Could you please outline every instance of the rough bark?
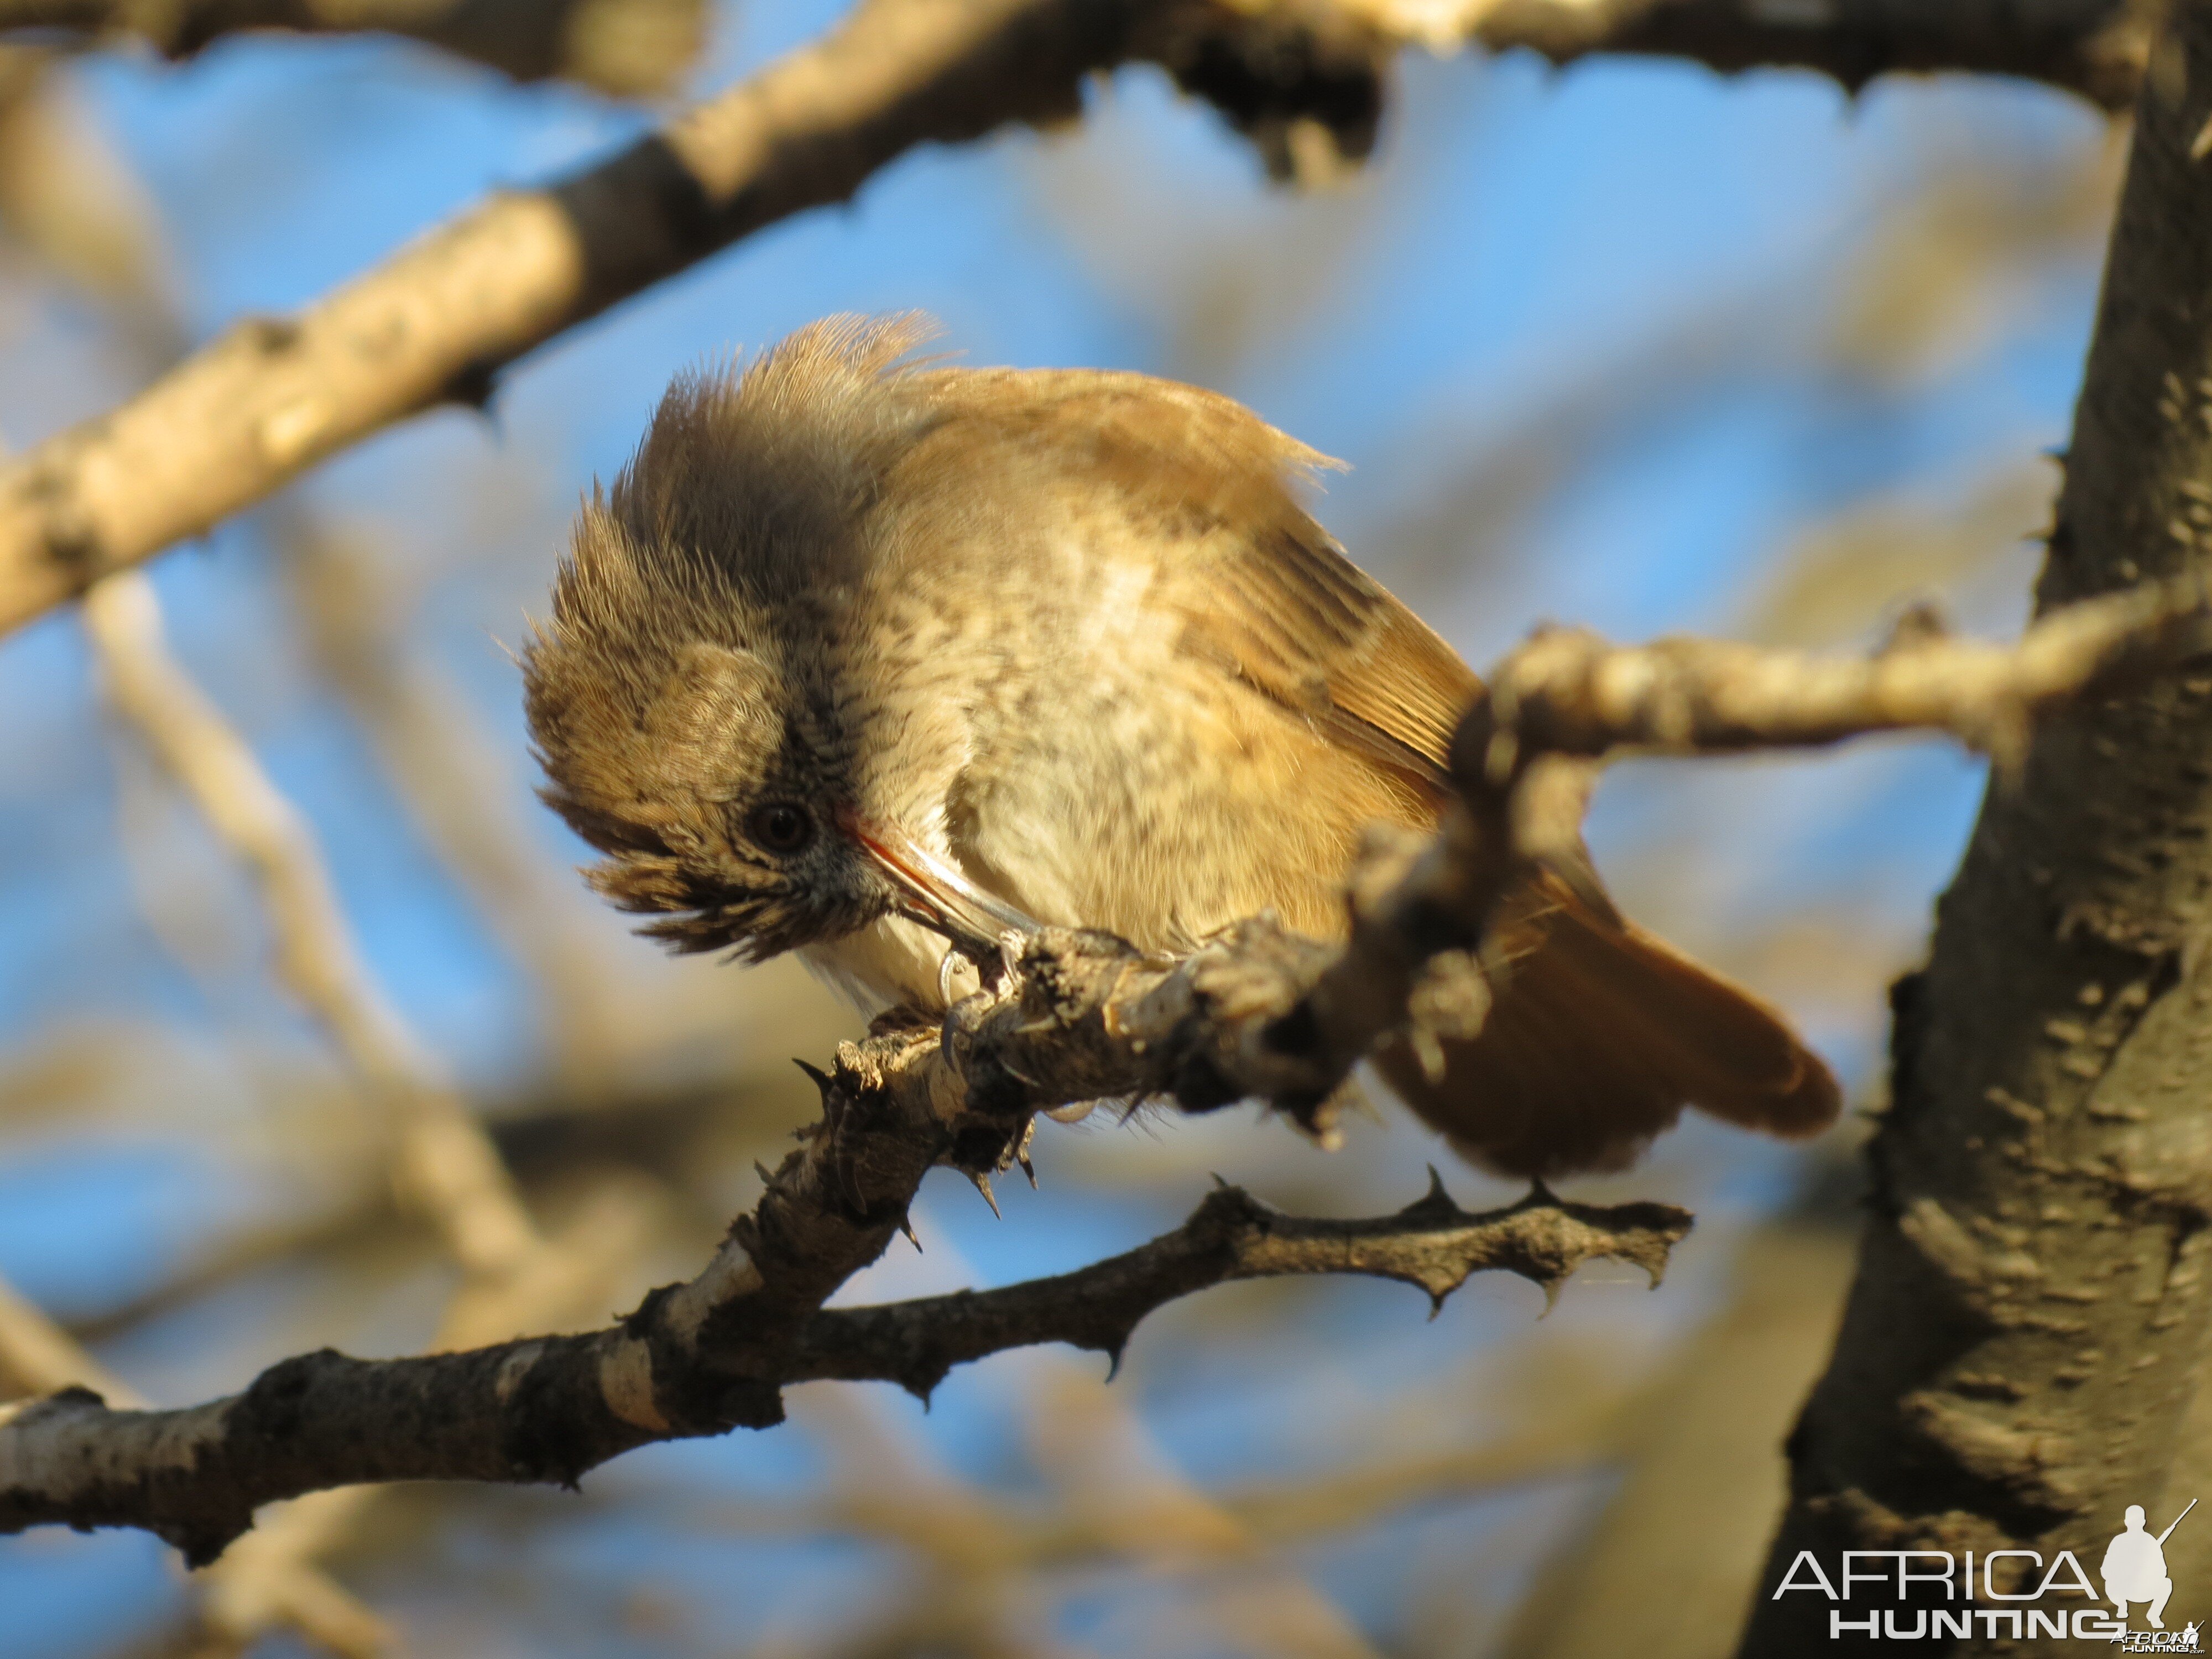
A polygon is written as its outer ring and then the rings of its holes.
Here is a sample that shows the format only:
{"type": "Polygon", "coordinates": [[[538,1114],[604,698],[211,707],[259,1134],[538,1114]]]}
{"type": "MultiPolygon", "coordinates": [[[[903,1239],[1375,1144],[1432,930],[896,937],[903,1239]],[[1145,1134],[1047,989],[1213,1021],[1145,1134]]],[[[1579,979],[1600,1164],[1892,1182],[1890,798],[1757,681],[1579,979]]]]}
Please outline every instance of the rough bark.
{"type": "MultiPolygon", "coordinates": [[[[2212,868],[2212,678],[2198,673],[2059,714],[2034,734],[2016,782],[1993,784],[1958,877],[1940,905],[1929,965],[1896,987],[1892,1106],[1871,1148],[1875,1199],[1835,1355],[1792,1437],[1793,1500],[1768,1566],[1769,1589],[1802,1548],[1832,1564],[1843,1549],[2074,1549],[2092,1570],[2129,1504],[2156,1507],[2202,1364],[2212,1239],[2212,961],[2203,950],[2212,868]]],[[[2143,579],[2212,569],[2212,3],[2185,0],[2151,62],[2039,605],[2044,609],[2143,579]]],[[[1796,1594],[1759,1603],[1741,1651],[1793,1656],[1828,1644],[1826,1600],[1796,1594]]]]}

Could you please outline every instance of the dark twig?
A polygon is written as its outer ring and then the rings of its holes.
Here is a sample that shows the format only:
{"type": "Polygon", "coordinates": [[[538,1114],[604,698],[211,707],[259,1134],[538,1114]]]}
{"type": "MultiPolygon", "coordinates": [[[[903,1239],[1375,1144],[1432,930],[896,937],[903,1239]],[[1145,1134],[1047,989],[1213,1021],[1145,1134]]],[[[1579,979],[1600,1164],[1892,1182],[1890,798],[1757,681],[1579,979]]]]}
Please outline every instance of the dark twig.
{"type": "Polygon", "coordinates": [[[1543,1286],[1549,1298],[1580,1264],[1598,1255],[1631,1261],[1659,1282],[1670,1250],[1689,1231],[1689,1214],[1669,1206],[1641,1202],[1601,1209],[1558,1200],[1540,1188],[1514,1208],[1476,1215],[1459,1210],[1432,1171],[1430,1193],[1393,1216],[1353,1220],[1320,1220],[1284,1216],[1261,1205],[1239,1188],[1222,1186],[1180,1228],[1126,1254],[1067,1274],[981,1292],[966,1291],[888,1306],[823,1311],[806,1328],[797,1346],[792,1378],[891,1379],[925,1399],[953,1366],[1014,1346],[1054,1340],[1107,1354],[1116,1365],[1137,1323],[1165,1302],[1231,1279],[1322,1273],[1354,1273],[1396,1279],[1425,1290],[1436,1309],[1475,1271],[1508,1270],[1543,1286]]]}
{"type": "MultiPolygon", "coordinates": [[[[326,1351],[283,1362],[240,1395],[179,1411],[116,1411],[87,1389],[70,1389],[0,1420],[0,1529],[54,1522],[146,1527],[204,1562],[245,1529],[258,1504],[355,1482],[425,1479],[574,1482],[586,1469],[639,1443],[777,1420],[776,1384],[807,1377],[887,1378],[926,1393],[951,1365],[1010,1347],[1058,1340],[1118,1353],[1138,1319],[1161,1303],[1234,1278],[1354,1272],[1405,1279],[1440,1300],[1474,1271],[1504,1268],[1552,1288],[1583,1261],[1600,1255],[1632,1261],[1656,1277],[1691,1218],[1668,1206],[1640,1203],[1608,1210],[1560,1204],[1540,1192],[1510,1209],[1475,1216],[1459,1211],[1439,1186],[1399,1215],[1362,1221],[1311,1221],[1276,1215],[1234,1188],[1212,1194],[1182,1227],[1124,1255],[1056,1279],[994,1291],[792,1316],[814,1291],[774,1249],[765,1273],[718,1261],[693,1283],[657,1292],[622,1325],[586,1335],[521,1340],[458,1354],[365,1362],[326,1351]]],[[[826,1220],[794,1215],[805,1184],[789,1162],[747,1235],[761,1239],[772,1215],[811,1230],[826,1220]]],[[[853,1170],[859,1199],[880,1194],[881,1170],[853,1170]]],[[[818,1175],[828,1131],[794,1160],[818,1175]]]]}

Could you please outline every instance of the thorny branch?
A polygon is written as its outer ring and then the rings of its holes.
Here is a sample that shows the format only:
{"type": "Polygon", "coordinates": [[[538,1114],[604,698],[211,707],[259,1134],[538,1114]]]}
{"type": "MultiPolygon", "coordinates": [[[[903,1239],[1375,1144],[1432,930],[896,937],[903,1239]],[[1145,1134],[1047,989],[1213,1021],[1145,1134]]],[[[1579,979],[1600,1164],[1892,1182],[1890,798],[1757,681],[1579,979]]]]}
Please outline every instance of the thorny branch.
{"type": "Polygon", "coordinates": [[[1480,943],[1491,899],[1545,842],[1523,837],[1560,799],[1551,769],[1658,739],[1677,752],[1802,744],[1912,724],[1984,744],[2016,719],[2063,696],[2091,696],[2208,647],[2206,584],[2185,580],[2052,613],[2008,652],[1917,632],[1863,664],[1686,641],[1614,653],[1583,641],[1561,672],[1562,635],[1541,635],[1505,662],[1455,744],[1462,800],[1433,843],[1382,845],[1355,879],[1352,937],[1331,949],[1255,919],[1177,964],[1150,961],[1107,935],[1053,929],[1010,951],[997,985],[951,1010],[940,1030],[895,1030],[842,1048],[821,1085],[823,1114],[701,1275],[653,1293],[617,1327],[418,1358],[362,1363],[328,1352],[284,1362],[234,1398],[172,1413],[113,1412],[87,1391],[65,1392],[0,1425],[0,1524],[144,1525],[204,1560],[246,1528],[256,1504],[337,1482],[428,1478],[562,1481],[643,1442],[779,1421],[782,1385],[809,1377],[886,1377],[925,1393],[952,1365],[1012,1346],[1057,1340],[1118,1353],[1142,1315],[1167,1300],[1236,1277],[1342,1271],[1404,1279],[1439,1298],[1478,1268],[1505,1267],[1551,1286],[1593,1255],[1622,1255],[1656,1271],[1688,1218],[1656,1205],[1591,1211],[1537,1194],[1510,1211],[1470,1217],[1437,1191],[1393,1218],[1330,1223],[1274,1215],[1233,1188],[1213,1195],[1182,1229],[1126,1255],[1060,1279],[884,1308],[824,1311],[829,1295],[888,1245],[929,1168],[947,1163],[981,1182],[1024,1158],[1036,1110],[1115,1094],[1165,1094],[1194,1109],[1256,1095],[1321,1127],[1329,1096],[1367,1047],[1421,1017],[1420,978],[1440,959],[1480,982],[1480,943]],[[1575,761],[1543,749],[1552,721],[1575,761]]]}
{"type": "Polygon", "coordinates": [[[331,1484],[418,1479],[573,1481],[594,1464],[643,1443],[778,1421],[781,1407],[758,1375],[886,1378],[926,1390],[954,1363],[1033,1340],[1061,1339],[1117,1352],[1145,1311],[1203,1285],[1271,1274],[1356,1272],[1401,1279],[1442,1295],[1474,1272],[1496,1267],[1553,1285],[1593,1255],[1619,1256],[1656,1270],[1689,1224],[1686,1214],[1657,1204],[1597,1210],[1534,1195],[1510,1210],[1470,1216],[1437,1190],[1395,1218],[1322,1223],[1280,1217],[1232,1188],[1212,1195],[1182,1228],[1132,1252],[1053,1282],[874,1309],[822,1311],[781,1273],[745,1276],[727,1251],[697,1280],[657,1293],[621,1325],[586,1335],[525,1340],[459,1354],[362,1362],[325,1350],[272,1367],[242,1395],[175,1412],[113,1411],[88,1389],[71,1389],[25,1410],[0,1429],[0,1528],[47,1523],[146,1526],[204,1562],[248,1527],[256,1504],[331,1484]],[[1047,1297],[1053,1316],[1033,1332],[1028,1309],[1047,1297]]]}
{"type": "Polygon", "coordinates": [[[2136,78],[2141,32],[2132,3],[2087,0],[2051,8],[2046,30],[2009,31],[2010,10],[1877,0],[1828,8],[1832,23],[1804,30],[1731,0],[1567,6],[1554,0],[1468,0],[1460,9],[1421,7],[1377,0],[864,0],[836,29],[613,156],[547,188],[498,194],[290,319],[243,321],[117,410],[50,440],[0,472],[0,629],[11,628],[261,499],[319,460],[392,422],[443,403],[483,404],[505,366],[606,308],[785,216],[849,198],[884,166],[922,143],[969,142],[1011,124],[1056,122],[1079,113],[1085,77],[1128,63],[1152,62],[1218,107],[1286,177],[1330,173],[1372,149],[1392,47],[1407,37],[1532,44],[1558,58],[1617,47],[1686,51],[1719,64],[1804,62],[1859,81],[1885,68],[1989,68],[2052,76],[2112,102],[2136,78]]]}
{"type": "MultiPolygon", "coordinates": [[[[1352,938],[1333,955],[1255,921],[1168,973],[1133,965],[1121,984],[1139,994],[1113,1016],[1132,1039],[1125,1092],[1169,1092],[1190,1110],[1258,1095],[1326,1134],[1335,1089],[1382,1036],[1402,1030],[1415,1043],[1478,1026],[1489,1002],[1475,951],[1496,900],[1532,862],[1569,871],[1589,785],[1588,767],[1621,753],[1713,754],[1831,744],[1855,735],[1912,729],[1941,732],[2009,763],[2033,716],[2063,702],[2122,691],[2212,648],[2212,589],[2195,575],[2101,597],[2048,614],[2011,647],[1950,637],[1927,618],[1910,618],[1884,650],[1856,659],[1686,638],[1622,649],[1581,630],[1545,629],[1499,663],[1454,738],[1451,770],[1459,797],[1431,842],[1395,834],[1376,842],[1351,884],[1352,938]]],[[[961,1035],[963,1010],[956,1010],[948,1030],[961,1035]]]]}
{"type": "Polygon", "coordinates": [[[1011,1347],[1055,1340],[1119,1358],[1141,1318],[1166,1302],[1213,1285],[1237,1279],[1320,1273],[1355,1273],[1399,1280],[1423,1289],[1437,1308],[1474,1270],[1507,1270],[1543,1285],[1551,1297],[1572,1267],[1599,1255],[1632,1262],[1659,1279],[1669,1249],[1689,1230],[1687,1213],[1659,1203],[1632,1203],[1601,1210],[1557,1200],[1540,1188],[1512,1210],[1477,1217],[1459,1210],[1433,1173],[1428,1194],[1394,1215],[1357,1221],[1315,1220],[1278,1215],[1234,1187],[1223,1186],[1179,1229],[1123,1255],[1063,1275],[1009,1286],[825,1315],[811,1324],[795,1348],[793,1380],[889,1378],[925,1398],[953,1367],[1011,1347]]]}

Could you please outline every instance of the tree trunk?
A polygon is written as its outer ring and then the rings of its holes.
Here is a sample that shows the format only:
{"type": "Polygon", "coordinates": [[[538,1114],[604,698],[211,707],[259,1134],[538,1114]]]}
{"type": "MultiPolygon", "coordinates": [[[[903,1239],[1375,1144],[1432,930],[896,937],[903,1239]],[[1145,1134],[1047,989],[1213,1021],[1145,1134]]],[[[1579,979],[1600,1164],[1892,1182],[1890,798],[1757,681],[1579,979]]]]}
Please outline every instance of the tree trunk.
{"type": "MultiPolygon", "coordinates": [[[[1929,965],[1895,988],[1892,1106],[1872,1146],[1873,1208],[1837,1347],[1791,1437],[1792,1496],[1741,1651],[1749,1659],[1850,1650],[1857,1638],[1832,1642],[1825,1595],[1774,1590],[1802,1550],[1836,1578],[1843,1550],[1975,1550],[2074,1551],[2092,1579],[2129,1504],[2148,1507],[2154,1533],[2196,1492],[2164,1492],[2179,1426],[2196,1391],[2212,1283],[2204,1272],[2212,1232],[2212,965],[2202,948],[2212,859],[2212,669],[2057,717],[2039,729],[2011,776],[1998,769],[1955,884],[1940,902],[1929,965]]],[[[2050,551],[2037,594],[2039,610],[2148,578],[2212,567],[2212,0],[2178,0],[2151,60],[2050,551]]],[[[2168,1626],[2212,1617],[2212,1586],[2178,1580],[2168,1626]]],[[[2015,1557],[1999,1564],[1998,1590],[2035,1588],[2006,1581],[2031,1565],[2015,1557]]],[[[2000,1650],[1979,1623],[1961,1653],[2000,1650]]],[[[1863,1583],[1846,1616],[1880,1607],[1863,1583]]],[[[2046,1608],[2087,1607],[2084,1596],[2051,1595],[2046,1608]]]]}

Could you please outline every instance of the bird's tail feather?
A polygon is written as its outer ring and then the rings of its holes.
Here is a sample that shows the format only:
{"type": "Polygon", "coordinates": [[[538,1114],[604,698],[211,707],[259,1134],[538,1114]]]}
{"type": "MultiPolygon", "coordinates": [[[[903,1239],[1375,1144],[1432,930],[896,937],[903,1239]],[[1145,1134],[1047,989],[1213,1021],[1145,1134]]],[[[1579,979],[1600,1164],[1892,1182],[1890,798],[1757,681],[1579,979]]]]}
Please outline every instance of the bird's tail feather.
{"type": "Polygon", "coordinates": [[[1595,915],[1553,878],[1544,878],[1507,929],[1512,968],[1482,1031],[1470,1041],[1445,1042],[1442,1078],[1432,1083],[1406,1044],[1393,1044],[1377,1055],[1379,1067],[1412,1108],[1477,1164],[1507,1175],[1537,1177],[1623,1168],[1688,1104],[1741,1127],[1794,1139],[1816,1134],[1836,1119],[1841,1100],[1834,1075],[1795,1035],[1782,1014],[1630,922],[1595,915]]]}

